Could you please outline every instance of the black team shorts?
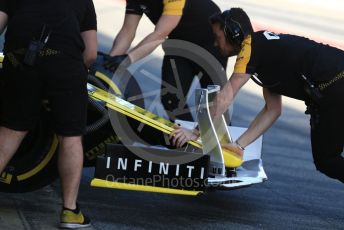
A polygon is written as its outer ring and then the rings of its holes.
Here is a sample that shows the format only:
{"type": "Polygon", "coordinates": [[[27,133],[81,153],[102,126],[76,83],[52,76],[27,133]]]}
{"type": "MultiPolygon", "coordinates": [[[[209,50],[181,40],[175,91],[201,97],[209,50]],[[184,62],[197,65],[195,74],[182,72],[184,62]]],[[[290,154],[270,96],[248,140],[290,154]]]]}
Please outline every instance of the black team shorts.
{"type": "Polygon", "coordinates": [[[40,57],[39,56],[34,67],[29,67],[22,64],[23,55],[19,55],[9,58],[6,55],[3,65],[3,72],[1,81],[2,83],[0,95],[1,104],[0,125],[18,131],[27,131],[33,129],[40,117],[43,100],[48,100],[51,111],[52,124],[56,133],[62,136],[79,136],[85,133],[88,98],[86,83],[87,85],[87,71],[82,61],[60,53],[55,55],[40,57]]]}

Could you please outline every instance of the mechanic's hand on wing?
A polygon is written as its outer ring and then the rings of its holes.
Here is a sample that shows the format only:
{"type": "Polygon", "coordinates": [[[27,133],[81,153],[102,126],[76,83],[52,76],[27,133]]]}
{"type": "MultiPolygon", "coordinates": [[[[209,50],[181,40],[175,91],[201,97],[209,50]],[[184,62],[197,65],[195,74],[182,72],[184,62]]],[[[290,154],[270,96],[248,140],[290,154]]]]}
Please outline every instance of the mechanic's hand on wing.
{"type": "Polygon", "coordinates": [[[124,68],[127,68],[131,63],[130,57],[126,54],[122,55],[120,55],[114,56],[106,55],[104,56],[104,60],[103,64],[104,68],[112,72],[115,72],[118,68],[120,66],[124,68]]]}
{"type": "Polygon", "coordinates": [[[170,134],[170,140],[172,141],[172,145],[178,148],[180,148],[186,143],[189,141],[193,140],[194,141],[198,139],[199,135],[193,130],[188,129],[178,126],[174,126],[175,130],[170,134]]]}
{"type": "Polygon", "coordinates": [[[220,145],[223,146],[221,147],[228,150],[234,153],[240,157],[242,158],[244,153],[244,150],[239,147],[236,143],[227,143],[229,144],[224,144],[220,145]]]}

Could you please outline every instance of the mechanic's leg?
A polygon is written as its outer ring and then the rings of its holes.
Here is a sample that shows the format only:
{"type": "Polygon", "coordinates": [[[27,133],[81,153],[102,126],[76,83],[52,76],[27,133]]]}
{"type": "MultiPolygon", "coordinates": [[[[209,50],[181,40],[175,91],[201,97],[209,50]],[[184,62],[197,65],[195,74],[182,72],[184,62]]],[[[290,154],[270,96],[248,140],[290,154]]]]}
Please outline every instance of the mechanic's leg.
{"type": "Polygon", "coordinates": [[[336,97],[331,101],[326,102],[323,108],[319,112],[319,117],[312,115],[311,120],[312,130],[311,128],[312,147],[314,160],[317,170],[332,178],[337,179],[344,183],[344,160],[343,156],[344,138],[344,110],[343,103],[344,93],[342,92],[344,87],[338,90],[339,94],[335,94],[336,97]]]}
{"type": "MultiPolygon", "coordinates": [[[[3,64],[3,72],[1,78],[0,98],[3,99],[0,104],[1,117],[0,138],[0,172],[2,172],[17,150],[28,131],[33,128],[36,122],[39,118],[40,106],[41,106],[39,98],[40,86],[35,75],[32,71],[26,71],[25,69],[14,66],[12,62],[5,57],[3,64]]],[[[14,60],[20,63],[21,57],[12,56],[14,60]]]]}
{"type": "Polygon", "coordinates": [[[324,125],[329,125],[325,128],[323,124],[315,127],[311,129],[312,146],[313,156],[315,165],[318,170],[328,176],[332,178],[337,179],[344,183],[344,159],[342,155],[343,149],[343,139],[344,141],[343,129],[337,129],[336,125],[341,126],[333,120],[331,120],[324,125]]]}
{"type": "Polygon", "coordinates": [[[165,56],[163,61],[162,72],[161,99],[161,101],[170,119],[173,121],[176,119],[187,120],[192,121],[193,119],[192,115],[188,106],[186,103],[187,97],[188,92],[194,78],[194,75],[190,61],[184,58],[176,56],[165,56]]]}
{"type": "Polygon", "coordinates": [[[344,165],[344,161],[343,157],[339,156],[333,156],[335,157],[320,159],[316,161],[315,160],[315,164],[317,169],[318,170],[326,175],[331,178],[340,180],[343,184],[344,182],[344,171],[343,169],[344,165]]]}
{"type": "Polygon", "coordinates": [[[67,228],[86,227],[90,225],[90,221],[80,210],[77,203],[77,200],[82,172],[83,162],[83,153],[82,140],[81,136],[85,133],[88,97],[86,85],[87,81],[87,73],[81,60],[73,59],[69,56],[62,53],[60,55],[49,57],[45,57],[41,59],[41,65],[40,77],[44,80],[47,97],[50,102],[51,113],[55,131],[59,137],[60,145],[59,149],[58,168],[61,180],[62,193],[63,197],[63,206],[60,217],[60,228],[67,228]]]}
{"type": "Polygon", "coordinates": [[[316,167],[319,171],[332,178],[337,179],[344,183],[344,159],[342,155],[343,149],[343,143],[340,148],[340,142],[333,143],[326,141],[322,141],[324,138],[319,139],[314,137],[317,135],[312,132],[312,141],[314,161],[316,167]],[[324,147],[318,147],[323,143],[324,147]]]}
{"type": "Polygon", "coordinates": [[[58,170],[60,174],[64,207],[73,210],[76,208],[76,204],[82,171],[83,163],[83,156],[82,137],[86,124],[87,105],[88,99],[86,84],[87,74],[85,69],[81,60],[73,59],[66,55],[62,54],[56,56],[44,57],[40,59],[40,76],[43,80],[47,98],[50,102],[51,114],[55,131],[59,138],[59,144],[58,170]]]}
{"type": "Polygon", "coordinates": [[[80,182],[82,173],[83,161],[83,152],[82,141],[81,136],[69,137],[65,137],[59,136],[60,144],[59,153],[58,166],[59,172],[61,179],[63,198],[63,205],[65,208],[74,209],[76,208],[76,204],[80,182]]]}
{"type": "Polygon", "coordinates": [[[0,127],[0,173],[3,171],[7,164],[13,156],[17,150],[21,143],[27,133],[27,131],[17,131],[4,127],[0,127]]]}

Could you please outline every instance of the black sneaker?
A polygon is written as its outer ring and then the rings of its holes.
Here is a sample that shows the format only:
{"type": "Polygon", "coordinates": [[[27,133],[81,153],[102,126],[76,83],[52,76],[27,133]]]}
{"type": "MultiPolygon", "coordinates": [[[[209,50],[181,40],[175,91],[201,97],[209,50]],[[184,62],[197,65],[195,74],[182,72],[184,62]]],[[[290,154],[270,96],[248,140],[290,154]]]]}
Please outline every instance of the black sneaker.
{"type": "Polygon", "coordinates": [[[60,220],[60,224],[59,227],[62,228],[69,229],[73,229],[89,227],[91,226],[90,221],[90,219],[84,215],[83,214],[80,210],[77,204],[77,208],[74,210],[69,209],[67,208],[63,208],[61,212],[60,220]]]}

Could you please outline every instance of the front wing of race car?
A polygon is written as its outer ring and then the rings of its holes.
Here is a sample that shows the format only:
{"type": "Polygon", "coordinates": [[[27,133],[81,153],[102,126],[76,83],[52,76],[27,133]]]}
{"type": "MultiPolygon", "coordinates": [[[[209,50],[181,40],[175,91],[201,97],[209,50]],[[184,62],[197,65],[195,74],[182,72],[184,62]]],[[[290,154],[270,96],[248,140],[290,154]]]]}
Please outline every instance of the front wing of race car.
{"type": "MultiPolygon", "coordinates": [[[[105,155],[98,157],[95,176],[91,185],[97,187],[153,192],[188,195],[196,195],[201,194],[210,189],[232,189],[244,187],[263,182],[267,179],[265,172],[262,165],[261,155],[262,139],[259,139],[249,146],[248,146],[243,159],[238,159],[234,154],[223,151],[221,147],[221,143],[231,141],[232,138],[223,123],[215,127],[211,120],[209,113],[208,98],[209,94],[214,92],[214,90],[205,90],[199,93],[202,95],[200,103],[204,105],[199,107],[206,110],[199,112],[198,123],[200,127],[202,140],[189,144],[190,148],[185,149],[184,152],[163,148],[159,148],[148,146],[117,146],[109,145],[105,155]],[[161,156],[174,156],[182,155],[195,156],[194,161],[182,162],[178,161],[173,163],[169,162],[171,158],[161,158],[161,156]],[[157,160],[147,159],[146,156],[152,154],[159,156],[157,160]],[[231,157],[223,157],[227,153],[231,157]],[[203,131],[205,125],[207,131],[203,131]],[[184,183],[188,180],[190,183],[184,183]],[[140,154],[142,152],[147,154],[140,154]]],[[[139,118],[143,114],[141,109],[122,101],[111,95],[107,97],[102,93],[102,100],[106,100],[110,109],[119,110],[128,116],[132,116],[144,123],[149,125],[151,123],[165,133],[169,133],[173,130],[172,125],[167,121],[153,114],[149,114],[139,118]]],[[[230,132],[235,139],[246,129],[235,127],[229,127],[230,132]]],[[[179,125],[186,127],[196,127],[191,123],[179,121],[179,125]]],[[[89,89],[95,92],[90,94],[98,98],[97,89],[91,87],[89,89]]]]}

